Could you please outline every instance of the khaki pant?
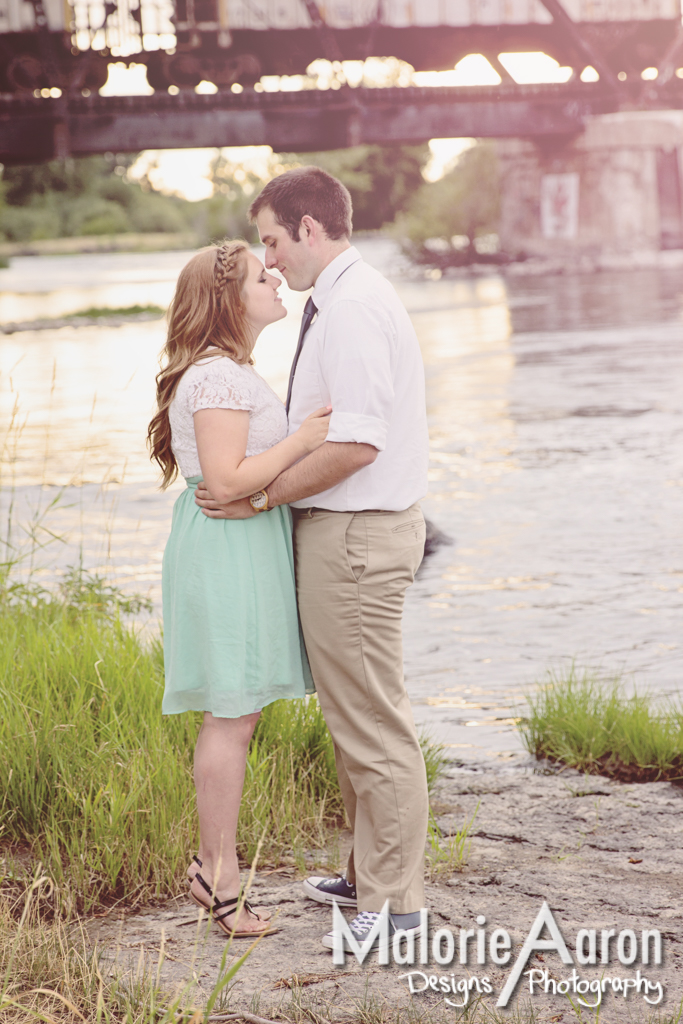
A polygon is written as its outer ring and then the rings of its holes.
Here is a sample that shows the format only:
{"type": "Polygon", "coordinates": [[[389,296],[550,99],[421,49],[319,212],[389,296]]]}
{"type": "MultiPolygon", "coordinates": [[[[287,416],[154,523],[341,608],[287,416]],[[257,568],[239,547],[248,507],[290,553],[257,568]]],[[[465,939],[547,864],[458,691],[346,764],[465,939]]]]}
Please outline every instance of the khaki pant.
{"type": "Polygon", "coordinates": [[[418,504],[402,512],[334,512],[294,509],[297,589],[302,627],[320,705],[334,741],[337,769],[345,805],[355,837],[347,871],[348,880],[356,883],[359,910],[379,911],[388,897],[392,913],[411,913],[424,906],[423,863],[428,816],[428,801],[425,768],[404,683],[401,626],[405,591],[413,580],[423,554],[425,535],[424,520],[418,504]]]}

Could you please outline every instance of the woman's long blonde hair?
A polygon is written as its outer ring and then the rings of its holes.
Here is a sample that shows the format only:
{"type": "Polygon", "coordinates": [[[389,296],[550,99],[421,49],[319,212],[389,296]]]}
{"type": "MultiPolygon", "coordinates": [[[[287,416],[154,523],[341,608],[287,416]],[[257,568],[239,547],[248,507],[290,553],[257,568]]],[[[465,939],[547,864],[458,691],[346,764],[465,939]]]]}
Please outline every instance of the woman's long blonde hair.
{"type": "Polygon", "coordinates": [[[179,469],[171,447],[171,431],[169,419],[169,408],[181,377],[188,367],[204,356],[209,347],[217,348],[239,364],[252,363],[251,353],[253,340],[247,323],[242,291],[247,274],[247,244],[241,241],[227,241],[219,246],[209,246],[199,251],[185,266],[179,276],[174,296],[167,314],[168,327],[167,340],[160,356],[164,364],[156,379],[157,411],[149,425],[147,439],[151,459],[159,464],[163,475],[161,488],[166,489],[177,475],[179,469]]]}

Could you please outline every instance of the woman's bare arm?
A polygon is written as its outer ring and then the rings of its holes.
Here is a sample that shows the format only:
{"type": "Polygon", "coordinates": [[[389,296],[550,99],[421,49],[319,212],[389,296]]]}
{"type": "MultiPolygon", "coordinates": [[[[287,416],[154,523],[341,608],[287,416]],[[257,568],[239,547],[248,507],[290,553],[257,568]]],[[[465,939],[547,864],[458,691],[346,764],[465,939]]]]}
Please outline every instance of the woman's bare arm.
{"type": "MultiPolygon", "coordinates": [[[[328,489],[375,461],[378,450],[369,444],[350,442],[326,442],[314,452],[282,473],[270,483],[262,484],[261,487],[267,487],[270,507],[301,499],[328,489]]],[[[247,501],[228,503],[217,501],[206,479],[198,487],[194,499],[209,518],[221,518],[240,519],[255,514],[247,501]]]]}
{"type": "Polygon", "coordinates": [[[194,413],[194,428],[203,480],[214,498],[223,505],[252,494],[265,486],[282,472],[321,445],[327,433],[329,422],[329,410],[321,409],[308,418],[299,430],[259,455],[246,457],[249,423],[249,414],[245,411],[225,409],[204,409],[194,413]]]}

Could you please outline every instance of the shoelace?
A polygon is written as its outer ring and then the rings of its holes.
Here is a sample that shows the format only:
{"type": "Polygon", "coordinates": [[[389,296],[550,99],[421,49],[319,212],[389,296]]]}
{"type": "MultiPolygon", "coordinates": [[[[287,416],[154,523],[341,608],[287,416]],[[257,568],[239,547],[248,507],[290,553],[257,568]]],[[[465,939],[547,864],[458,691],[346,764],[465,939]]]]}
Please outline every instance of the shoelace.
{"type": "Polygon", "coordinates": [[[381,915],[377,912],[360,912],[351,923],[350,928],[354,931],[362,933],[363,932],[370,931],[381,915]]]}
{"type": "Polygon", "coordinates": [[[338,885],[340,882],[344,882],[345,884],[349,885],[344,876],[333,878],[324,880],[323,882],[319,884],[318,888],[327,888],[338,885]]]}

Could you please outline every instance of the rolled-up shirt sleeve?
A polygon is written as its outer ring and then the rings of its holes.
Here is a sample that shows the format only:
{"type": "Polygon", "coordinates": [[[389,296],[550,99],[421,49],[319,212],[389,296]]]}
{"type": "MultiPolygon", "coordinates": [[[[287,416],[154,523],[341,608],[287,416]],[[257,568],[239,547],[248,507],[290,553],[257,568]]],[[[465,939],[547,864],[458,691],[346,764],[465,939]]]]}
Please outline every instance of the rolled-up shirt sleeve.
{"type": "Polygon", "coordinates": [[[392,324],[381,312],[360,301],[345,299],[334,304],[327,319],[324,349],[322,355],[322,374],[329,393],[332,410],[327,441],[367,443],[382,451],[386,448],[388,430],[394,407],[394,377],[395,339],[392,324]]]}

